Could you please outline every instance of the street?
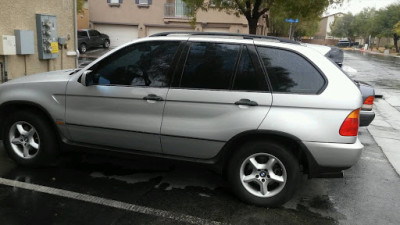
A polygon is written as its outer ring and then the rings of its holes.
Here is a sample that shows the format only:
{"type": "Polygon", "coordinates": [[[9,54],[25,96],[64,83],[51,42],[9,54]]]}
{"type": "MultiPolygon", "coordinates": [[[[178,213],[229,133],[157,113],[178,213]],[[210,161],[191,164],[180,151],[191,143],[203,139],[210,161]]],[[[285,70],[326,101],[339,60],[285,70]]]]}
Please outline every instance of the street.
{"type": "MultiPolygon", "coordinates": [[[[159,159],[110,157],[105,155],[66,153],[58,166],[35,169],[19,167],[7,157],[2,144],[0,144],[0,225],[39,224],[216,224],[356,224],[400,224],[400,178],[386,152],[382,151],[380,146],[389,143],[384,140],[387,131],[395,137],[389,140],[395,140],[398,124],[386,121],[383,109],[376,109],[379,115],[370,128],[361,128],[359,137],[365,148],[358,163],[350,169],[345,171],[343,179],[308,179],[304,176],[295,197],[280,208],[272,209],[252,206],[241,202],[234,196],[223,177],[203,166],[159,159]],[[382,140],[374,138],[380,136],[382,140]]],[[[383,99],[377,99],[377,107],[384,106],[385,97],[395,110],[400,110],[400,105],[390,99],[400,89],[400,58],[363,54],[355,51],[345,53],[344,67],[353,78],[370,83],[375,87],[377,95],[383,95],[383,99]]]]}

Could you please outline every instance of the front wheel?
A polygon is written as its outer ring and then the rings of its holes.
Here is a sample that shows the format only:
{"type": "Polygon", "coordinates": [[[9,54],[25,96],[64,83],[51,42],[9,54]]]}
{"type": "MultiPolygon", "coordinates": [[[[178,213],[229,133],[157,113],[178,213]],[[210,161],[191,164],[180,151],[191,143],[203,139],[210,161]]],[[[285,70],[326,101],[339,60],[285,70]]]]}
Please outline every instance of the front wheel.
{"type": "Polygon", "coordinates": [[[8,155],[16,162],[21,165],[31,167],[35,167],[54,163],[58,150],[57,138],[53,129],[44,116],[38,112],[18,111],[7,118],[3,132],[3,142],[8,155]]]}
{"type": "Polygon", "coordinates": [[[288,201],[293,195],[296,189],[297,183],[299,177],[299,163],[290,151],[285,147],[277,143],[269,142],[259,141],[257,142],[249,142],[243,145],[233,156],[229,164],[228,173],[228,177],[234,192],[240,199],[251,204],[269,207],[276,207],[281,205],[288,201]]]}
{"type": "Polygon", "coordinates": [[[86,44],[81,44],[79,47],[79,52],[82,54],[86,53],[87,49],[87,48],[86,44]]]}

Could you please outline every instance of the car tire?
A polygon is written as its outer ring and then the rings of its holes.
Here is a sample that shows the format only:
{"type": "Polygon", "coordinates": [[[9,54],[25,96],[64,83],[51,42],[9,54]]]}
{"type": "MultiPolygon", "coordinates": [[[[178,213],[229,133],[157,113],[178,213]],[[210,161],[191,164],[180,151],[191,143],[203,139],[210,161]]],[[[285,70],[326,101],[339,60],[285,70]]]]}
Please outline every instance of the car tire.
{"type": "Polygon", "coordinates": [[[104,45],[103,43],[103,48],[109,48],[110,46],[110,41],[109,40],[105,40],[104,45]]]}
{"type": "Polygon", "coordinates": [[[4,146],[10,158],[14,160],[17,164],[28,167],[36,167],[50,165],[54,164],[58,154],[59,150],[56,133],[44,115],[37,111],[17,111],[11,115],[6,119],[2,137],[4,146]]]}
{"type": "Polygon", "coordinates": [[[83,43],[83,45],[82,43],[79,47],[79,52],[82,54],[86,53],[87,49],[87,45],[83,43]]]}
{"type": "Polygon", "coordinates": [[[228,179],[234,192],[242,201],[259,206],[268,207],[277,207],[288,201],[295,193],[300,175],[300,170],[298,161],[294,155],[285,146],[274,142],[256,141],[254,142],[248,142],[241,146],[233,155],[228,165],[228,179]]]}

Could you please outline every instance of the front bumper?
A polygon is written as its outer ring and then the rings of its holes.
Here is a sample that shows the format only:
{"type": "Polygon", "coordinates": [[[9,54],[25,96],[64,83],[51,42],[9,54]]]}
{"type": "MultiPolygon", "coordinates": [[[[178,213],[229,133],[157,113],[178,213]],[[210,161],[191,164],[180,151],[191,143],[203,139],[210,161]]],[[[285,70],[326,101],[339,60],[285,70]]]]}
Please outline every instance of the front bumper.
{"type": "Polygon", "coordinates": [[[367,126],[373,121],[375,117],[375,113],[372,111],[367,111],[361,110],[360,113],[360,126],[367,126]]]}
{"type": "Polygon", "coordinates": [[[362,151],[364,147],[361,143],[357,137],[356,142],[352,144],[332,143],[310,142],[303,142],[304,146],[308,149],[309,165],[309,177],[335,177],[334,174],[340,173],[344,170],[349,168],[355,164],[359,159],[362,151]]]}

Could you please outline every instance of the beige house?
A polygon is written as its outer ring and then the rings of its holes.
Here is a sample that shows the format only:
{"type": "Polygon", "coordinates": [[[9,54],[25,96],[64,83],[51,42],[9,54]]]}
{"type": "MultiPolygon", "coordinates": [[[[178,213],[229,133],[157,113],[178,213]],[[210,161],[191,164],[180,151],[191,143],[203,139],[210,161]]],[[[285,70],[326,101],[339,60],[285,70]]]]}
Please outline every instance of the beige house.
{"type": "MultiPolygon", "coordinates": [[[[76,58],[75,33],[75,17],[74,0],[64,0],[55,2],[46,0],[14,0],[12,1],[0,1],[0,7],[1,11],[0,16],[0,44],[4,44],[0,49],[0,63],[2,66],[3,79],[5,79],[4,74],[8,72],[8,79],[12,79],[23,76],[36,73],[55,70],[71,68],[75,68],[77,64],[76,58]],[[50,30],[52,32],[51,48],[44,47],[51,55],[52,59],[39,59],[38,37],[37,32],[36,14],[51,15],[55,16],[56,23],[51,23],[50,30]],[[16,33],[22,31],[22,40],[15,39],[16,33]],[[26,51],[21,51],[21,45],[18,52],[18,43],[22,43],[24,49],[30,49],[26,51]],[[61,49],[57,48],[59,37],[63,44],[61,49]]],[[[48,24],[38,23],[44,26],[48,24]]],[[[48,43],[43,43],[43,46],[48,43]]]]}
{"type": "Polygon", "coordinates": [[[318,33],[313,37],[316,39],[336,39],[328,33],[332,32],[331,31],[331,26],[335,20],[335,19],[343,16],[345,14],[341,13],[336,13],[324,17],[322,18],[319,25],[319,29],[318,33]]]}
{"type": "MultiPolygon", "coordinates": [[[[187,18],[187,8],[185,4],[182,0],[89,0],[90,14],[90,26],[110,36],[111,42],[111,46],[117,46],[133,40],[160,32],[183,31],[216,32],[226,32],[248,34],[248,22],[244,16],[229,15],[223,11],[212,9],[205,11],[200,10],[197,14],[196,22],[194,26],[190,26],[191,18],[187,18]]],[[[266,23],[261,22],[258,30],[260,34],[266,33],[266,23]]]]}

